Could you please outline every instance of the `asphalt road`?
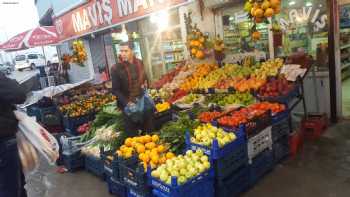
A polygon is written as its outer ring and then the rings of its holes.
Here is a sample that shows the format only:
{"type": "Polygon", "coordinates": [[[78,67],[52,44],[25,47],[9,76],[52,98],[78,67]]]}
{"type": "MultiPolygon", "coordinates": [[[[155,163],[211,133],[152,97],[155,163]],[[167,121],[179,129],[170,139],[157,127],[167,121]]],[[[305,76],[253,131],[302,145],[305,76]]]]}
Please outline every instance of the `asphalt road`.
{"type": "Polygon", "coordinates": [[[39,70],[33,70],[25,69],[27,70],[19,71],[14,71],[7,77],[13,78],[11,79],[16,79],[18,82],[19,83],[21,84],[27,81],[37,74],[38,72],[39,74],[39,70]]]}

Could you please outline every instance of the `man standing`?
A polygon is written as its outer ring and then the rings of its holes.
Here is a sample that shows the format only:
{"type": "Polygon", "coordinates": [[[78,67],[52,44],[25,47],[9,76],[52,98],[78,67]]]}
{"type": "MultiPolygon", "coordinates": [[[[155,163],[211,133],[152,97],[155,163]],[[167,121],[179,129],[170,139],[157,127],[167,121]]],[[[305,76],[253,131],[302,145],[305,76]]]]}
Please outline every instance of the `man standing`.
{"type": "Polygon", "coordinates": [[[134,106],[136,103],[138,98],[142,97],[144,94],[144,89],[147,85],[147,79],[142,61],[138,59],[134,56],[133,49],[133,43],[129,42],[124,42],[119,45],[120,52],[119,57],[118,63],[111,68],[112,86],[112,92],[117,98],[117,104],[119,108],[123,111],[124,124],[126,135],[131,136],[136,136],[138,130],[142,130],[150,133],[153,129],[153,112],[144,113],[142,122],[136,122],[131,119],[125,112],[125,108],[134,106]]]}
{"type": "Polygon", "coordinates": [[[24,189],[24,178],[21,167],[17,146],[16,139],[16,135],[18,124],[18,122],[13,111],[15,109],[14,105],[22,103],[25,101],[26,97],[25,93],[17,82],[8,78],[2,73],[0,71],[0,197],[25,197],[26,193],[24,189]]]}

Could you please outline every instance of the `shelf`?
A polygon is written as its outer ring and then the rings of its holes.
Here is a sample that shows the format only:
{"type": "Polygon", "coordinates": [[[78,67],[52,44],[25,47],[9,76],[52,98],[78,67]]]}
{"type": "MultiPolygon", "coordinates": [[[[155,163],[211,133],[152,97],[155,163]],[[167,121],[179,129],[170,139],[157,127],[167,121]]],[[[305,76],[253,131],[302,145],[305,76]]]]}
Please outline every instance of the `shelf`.
{"type": "Polygon", "coordinates": [[[185,61],[186,60],[179,60],[175,61],[171,61],[165,63],[167,64],[172,64],[181,63],[185,61]]]}
{"type": "Polygon", "coordinates": [[[179,53],[183,52],[183,49],[176,49],[178,50],[174,50],[164,51],[165,54],[170,53],[179,53]]]}
{"type": "Polygon", "coordinates": [[[341,51],[343,49],[345,49],[350,47],[350,44],[347,44],[340,47],[341,51]]]}

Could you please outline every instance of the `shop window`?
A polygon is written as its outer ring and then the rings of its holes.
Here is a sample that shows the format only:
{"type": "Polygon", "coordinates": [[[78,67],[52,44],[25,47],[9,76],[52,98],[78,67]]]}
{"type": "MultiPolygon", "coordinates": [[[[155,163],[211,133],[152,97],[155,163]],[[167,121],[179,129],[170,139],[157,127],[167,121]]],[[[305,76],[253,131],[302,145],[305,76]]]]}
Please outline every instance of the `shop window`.
{"type": "Polygon", "coordinates": [[[256,51],[265,52],[265,56],[269,56],[268,51],[269,51],[268,44],[268,25],[263,23],[257,25],[257,29],[262,35],[260,40],[254,43],[251,38],[251,29],[254,25],[248,17],[247,13],[243,11],[243,4],[237,4],[234,6],[223,10],[223,15],[222,19],[223,23],[223,37],[226,49],[226,53],[232,54],[250,52],[256,51]]]}
{"type": "Polygon", "coordinates": [[[325,0],[292,0],[288,1],[282,1],[281,13],[275,16],[273,20],[274,34],[274,44],[275,56],[287,56],[298,51],[302,51],[312,56],[316,61],[317,69],[324,70],[328,69],[328,32],[327,9],[327,4],[325,0]],[[276,40],[281,40],[281,42],[277,42],[276,40]]]}
{"type": "Polygon", "coordinates": [[[151,20],[151,16],[139,22],[139,27],[142,33],[142,42],[144,45],[144,53],[146,54],[144,64],[145,64],[150,75],[150,79],[155,80],[160,78],[164,74],[175,67],[176,65],[184,62],[185,60],[184,51],[185,53],[185,45],[182,40],[180,22],[180,17],[178,13],[178,9],[167,12],[168,22],[166,28],[160,30],[159,27],[160,24],[151,20]]]}

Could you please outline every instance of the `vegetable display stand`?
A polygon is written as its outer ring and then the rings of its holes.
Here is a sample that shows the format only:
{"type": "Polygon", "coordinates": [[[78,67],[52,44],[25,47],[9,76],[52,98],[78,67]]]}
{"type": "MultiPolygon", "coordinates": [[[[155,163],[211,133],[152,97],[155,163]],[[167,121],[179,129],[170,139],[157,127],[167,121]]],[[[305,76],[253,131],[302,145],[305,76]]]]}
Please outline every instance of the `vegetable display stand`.
{"type": "Polygon", "coordinates": [[[271,131],[272,133],[272,141],[275,142],[281,138],[285,136],[288,136],[290,133],[289,121],[289,117],[285,117],[287,118],[281,120],[278,122],[273,124],[272,127],[271,131]]]}
{"type": "Polygon", "coordinates": [[[77,128],[81,125],[90,121],[92,117],[90,116],[92,115],[84,115],[86,116],[74,117],[63,116],[63,125],[66,131],[73,135],[78,135],[77,128]]]}
{"type": "Polygon", "coordinates": [[[101,178],[104,178],[104,168],[103,161],[101,159],[91,155],[85,155],[85,170],[92,173],[93,174],[101,178]]]}
{"type": "Polygon", "coordinates": [[[218,140],[214,139],[211,147],[208,147],[203,145],[192,143],[190,139],[191,138],[189,132],[187,131],[185,136],[186,140],[186,149],[188,150],[192,150],[194,151],[198,149],[202,149],[205,154],[209,156],[212,160],[216,160],[226,156],[232,153],[236,148],[241,146],[242,144],[246,144],[246,137],[243,126],[240,126],[240,128],[234,132],[237,138],[233,141],[220,148],[219,145],[218,140]]]}
{"type": "Polygon", "coordinates": [[[289,136],[287,135],[279,139],[275,142],[273,144],[273,152],[274,162],[275,164],[279,163],[285,159],[289,156],[289,150],[290,152],[289,145],[289,136]]]}
{"type": "Polygon", "coordinates": [[[151,176],[151,170],[148,170],[148,176],[150,183],[151,187],[153,188],[152,192],[154,196],[161,197],[214,197],[214,181],[213,177],[214,175],[214,171],[212,167],[210,169],[188,180],[183,185],[178,185],[177,181],[177,177],[171,177],[171,185],[169,185],[156,178],[151,176]]]}
{"type": "Polygon", "coordinates": [[[120,157],[118,157],[119,171],[119,175],[121,179],[121,182],[126,185],[127,188],[129,188],[138,193],[142,193],[146,194],[151,192],[150,188],[147,184],[147,174],[144,169],[140,164],[137,157],[132,157],[128,159],[124,159],[120,157]]]}
{"type": "Polygon", "coordinates": [[[115,180],[111,177],[107,176],[106,179],[108,187],[108,189],[109,193],[115,195],[119,197],[126,197],[127,195],[127,188],[121,183],[120,182],[115,180]]]}
{"type": "Polygon", "coordinates": [[[268,150],[266,150],[262,152],[253,159],[251,164],[249,165],[250,171],[250,182],[251,186],[255,185],[262,177],[270,171],[271,171],[274,165],[273,160],[273,153],[272,151],[267,149],[268,150]]]}
{"type": "Polygon", "coordinates": [[[71,154],[67,154],[63,153],[63,162],[65,167],[66,167],[68,171],[73,172],[84,167],[84,157],[79,150],[75,153],[71,154]]]}
{"type": "Polygon", "coordinates": [[[300,97],[302,93],[301,89],[301,85],[300,83],[296,83],[294,88],[286,95],[274,97],[265,97],[258,95],[257,96],[258,100],[263,101],[275,102],[282,103],[287,103],[291,102],[294,98],[299,97],[300,97]]]}
{"type": "Polygon", "coordinates": [[[272,149],[272,141],[271,130],[271,126],[263,130],[259,133],[255,135],[255,136],[248,139],[248,153],[249,163],[251,164],[256,156],[258,155],[267,149],[271,151],[272,149]]]}
{"type": "Polygon", "coordinates": [[[236,197],[243,192],[249,189],[250,185],[250,174],[249,167],[247,166],[243,166],[243,167],[234,172],[228,176],[224,179],[220,180],[220,179],[216,180],[215,185],[215,196],[218,197],[228,197],[228,196],[232,197],[236,197]]]}

